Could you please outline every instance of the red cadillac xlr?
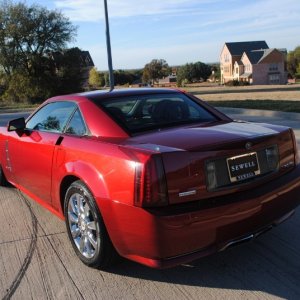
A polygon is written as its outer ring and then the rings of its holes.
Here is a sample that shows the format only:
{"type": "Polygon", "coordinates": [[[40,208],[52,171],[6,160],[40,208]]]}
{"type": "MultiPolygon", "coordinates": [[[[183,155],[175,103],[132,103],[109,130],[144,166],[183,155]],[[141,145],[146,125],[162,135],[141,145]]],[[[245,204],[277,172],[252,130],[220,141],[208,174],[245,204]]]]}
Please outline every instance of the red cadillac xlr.
{"type": "Polygon", "coordinates": [[[7,128],[0,128],[0,184],[4,185],[9,182],[66,221],[68,236],[78,257],[89,266],[104,268],[112,264],[118,255],[155,268],[171,267],[224,249],[257,236],[291,216],[300,201],[300,163],[293,131],[289,127],[234,121],[202,101],[182,91],[167,89],[125,89],[110,91],[98,91],[51,98],[42,104],[26,121],[22,118],[10,121],[7,128]]]}

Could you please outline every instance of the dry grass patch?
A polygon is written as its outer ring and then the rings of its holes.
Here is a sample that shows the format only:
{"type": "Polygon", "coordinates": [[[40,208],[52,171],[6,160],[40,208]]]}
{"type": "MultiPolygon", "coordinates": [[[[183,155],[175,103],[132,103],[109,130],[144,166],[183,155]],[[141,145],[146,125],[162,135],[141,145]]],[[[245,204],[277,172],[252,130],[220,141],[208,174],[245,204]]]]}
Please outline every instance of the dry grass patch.
{"type": "Polygon", "coordinates": [[[300,112],[300,85],[287,85],[283,86],[255,86],[235,87],[209,86],[189,87],[185,89],[199,98],[208,102],[214,106],[259,109],[273,110],[291,112],[300,112]]]}

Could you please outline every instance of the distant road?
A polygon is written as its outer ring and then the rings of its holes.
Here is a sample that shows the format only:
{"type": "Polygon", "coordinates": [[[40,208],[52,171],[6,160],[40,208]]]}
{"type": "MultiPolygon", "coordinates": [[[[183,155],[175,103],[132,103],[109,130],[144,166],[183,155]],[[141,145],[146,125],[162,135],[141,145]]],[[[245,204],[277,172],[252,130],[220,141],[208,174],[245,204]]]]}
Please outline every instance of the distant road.
{"type": "Polygon", "coordinates": [[[7,113],[1,114],[0,112],[0,126],[6,126],[9,120],[15,119],[18,118],[24,117],[26,118],[31,113],[27,112],[19,112],[17,113],[7,113]]]}
{"type": "Polygon", "coordinates": [[[218,109],[235,120],[243,120],[251,122],[260,122],[274,124],[278,125],[291,127],[294,131],[298,144],[298,149],[300,154],[300,113],[294,113],[275,111],[261,110],[249,109],[231,108],[227,108],[223,107],[218,109]]]}

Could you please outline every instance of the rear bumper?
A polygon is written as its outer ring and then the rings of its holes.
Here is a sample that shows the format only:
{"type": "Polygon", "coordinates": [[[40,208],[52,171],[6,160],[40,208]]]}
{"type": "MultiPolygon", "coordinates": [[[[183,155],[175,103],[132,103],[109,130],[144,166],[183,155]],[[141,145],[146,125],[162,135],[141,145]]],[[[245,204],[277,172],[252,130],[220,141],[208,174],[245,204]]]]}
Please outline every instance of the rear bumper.
{"type": "Polygon", "coordinates": [[[154,211],[147,210],[111,201],[107,201],[100,207],[110,236],[115,247],[120,255],[154,268],[163,268],[170,267],[196,259],[227,248],[232,245],[245,241],[254,237],[275,225],[279,224],[291,215],[300,202],[300,164],[294,170],[273,181],[246,192],[233,194],[211,199],[211,207],[201,207],[200,201],[184,205],[177,205],[154,211]]]}
{"type": "Polygon", "coordinates": [[[218,252],[224,251],[229,248],[233,247],[252,240],[257,237],[269,230],[285,221],[295,213],[295,209],[291,211],[279,219],[274,221],[275,222],[264,227],[259,230],[254,232],[237,238],[226,242],[222,244],[214,244],[212,245],[197,251],[164,259],[151,259],[143,257],[135,256],[128,255],[127,258],[138,262],[153,268],[161,269],[173,267],[182,264],[187,263],[205,256],[218,252]]]}

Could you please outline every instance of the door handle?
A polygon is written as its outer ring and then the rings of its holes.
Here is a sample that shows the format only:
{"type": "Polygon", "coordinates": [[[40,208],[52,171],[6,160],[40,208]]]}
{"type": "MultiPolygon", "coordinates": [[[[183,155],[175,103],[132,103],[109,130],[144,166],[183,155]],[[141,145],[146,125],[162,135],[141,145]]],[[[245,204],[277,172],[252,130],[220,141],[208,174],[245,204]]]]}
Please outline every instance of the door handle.
{"type": "Polygon", "coordinates": [[[57,146],[61,145],[62,142],[64,138],[63,136],[60,136],[57,140],[55,144],[57,146]]]}

